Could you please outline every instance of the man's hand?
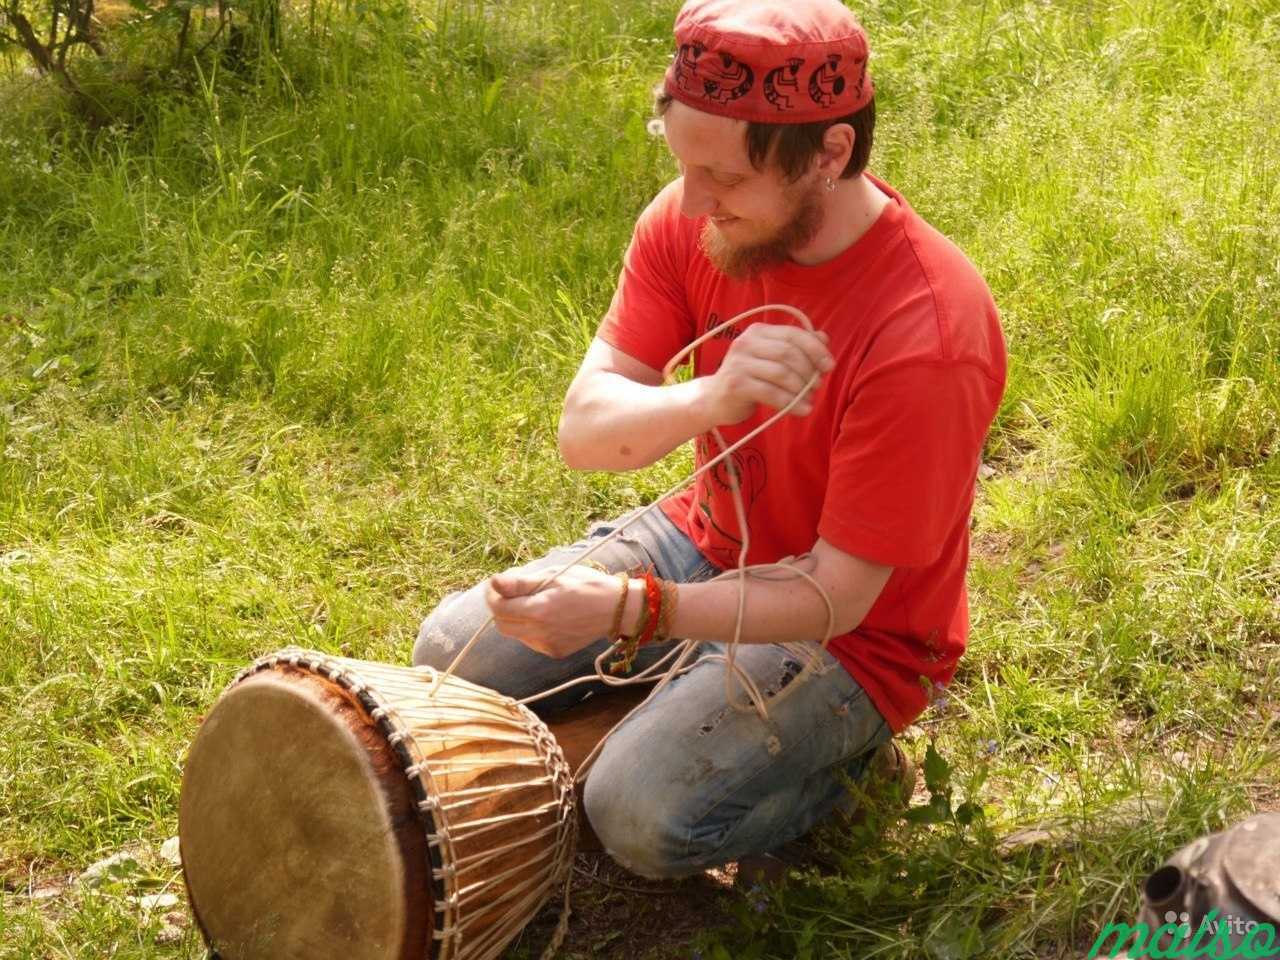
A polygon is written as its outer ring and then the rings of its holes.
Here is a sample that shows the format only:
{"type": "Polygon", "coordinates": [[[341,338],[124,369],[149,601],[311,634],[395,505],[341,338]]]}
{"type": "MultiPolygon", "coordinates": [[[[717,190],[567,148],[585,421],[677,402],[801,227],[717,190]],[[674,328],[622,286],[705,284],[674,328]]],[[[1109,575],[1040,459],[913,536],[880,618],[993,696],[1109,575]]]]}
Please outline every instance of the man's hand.
{"type": "MultiPolygon", "coordinates": [[[[715,425],[737,424],[752,415],[758,402],[780,410],[789,403],[815,373],[828,373],[836,364],[827,346],[828,335],[823,331],[811,332],[791,325],[756,323],[750,325],[731,345],[719,368],[705,382],[704,400],[715,425]]],[[[812,391],[792,410],[793,415],[805,416],[813,410],[812,395],[823,385],[820,379],[812,391]]]]}
{"type": "Polygon", "coordinates": [[[620,594],[619,577],[581,564],[575,564],[535,595],[532,591],[551,571],[531,572],[516,568],[491,576],[485,597],[495,620],[495,627],[504,635],[516,639],[537,652],[559,659],[577,652],[609,632],[620,594]]]}

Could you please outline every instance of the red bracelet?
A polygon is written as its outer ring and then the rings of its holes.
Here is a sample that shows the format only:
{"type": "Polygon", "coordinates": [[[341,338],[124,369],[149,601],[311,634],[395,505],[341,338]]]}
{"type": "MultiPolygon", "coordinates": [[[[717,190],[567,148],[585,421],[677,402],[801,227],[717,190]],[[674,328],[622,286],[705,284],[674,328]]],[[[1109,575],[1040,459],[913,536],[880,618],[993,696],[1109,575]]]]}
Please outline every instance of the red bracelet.
{"type": "Polygon", "coordinates": [[[651,642],[657,630],[662,598],[661,588],[653,573],[653,569],[651,565],[645,572],[645,581],[646,599],[649,616],[643,632],[637,645],[642,646],[651,642]]]}

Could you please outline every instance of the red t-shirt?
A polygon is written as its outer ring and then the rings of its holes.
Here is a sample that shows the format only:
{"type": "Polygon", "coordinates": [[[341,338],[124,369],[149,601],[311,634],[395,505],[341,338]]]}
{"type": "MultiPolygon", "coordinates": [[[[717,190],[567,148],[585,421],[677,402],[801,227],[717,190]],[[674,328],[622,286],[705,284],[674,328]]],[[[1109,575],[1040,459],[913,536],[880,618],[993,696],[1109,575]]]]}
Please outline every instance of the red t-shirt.
{"type": "MultiPolygon", "coordinates": [[[[832,260],[811,267],[789,261],[745,281],[732,280],[712,267],[697,243],[703,221],[680,214],[681,180],[673,181],[650,203],[636,224],[613,300],[597,334],[616,348],[658,370],[693,339],[742,310],[768,303],[786,303],[803,311],[817,330],[826,330],[836,365],[817,391],[808,417],[786,416],[735,453],[750,533],[749,565],[811,551],[819,536],[845,552],[895,568],[872,609],[853,632],[833,638],[829,648],[865,690],[896,733],[924,711],[934,686],[949,683],[966,642],[968,622],[966,583],[970,514],[983,442],[997,411],[1006,381],[1006,348],[995,305],[981,276],[958,248],[916,214],[901,195],[875,177],[868,178],[892,200],[865,234],[832,260]]],[[[736,567],[742,542],[724,463],[660,505],[709,560],[723,569],[736,567]]],[[[761,313],[727,329],[695,350],[695,376],[714,373],[740,329],[757,322],[797,323],[785,313],[761,313]]],[[[777,412],[760,405],[749,419],[719,429],[729,445],[777,412]]],[[[721,452],[709,433],[695,438],[698,467],[721,452]]]]}

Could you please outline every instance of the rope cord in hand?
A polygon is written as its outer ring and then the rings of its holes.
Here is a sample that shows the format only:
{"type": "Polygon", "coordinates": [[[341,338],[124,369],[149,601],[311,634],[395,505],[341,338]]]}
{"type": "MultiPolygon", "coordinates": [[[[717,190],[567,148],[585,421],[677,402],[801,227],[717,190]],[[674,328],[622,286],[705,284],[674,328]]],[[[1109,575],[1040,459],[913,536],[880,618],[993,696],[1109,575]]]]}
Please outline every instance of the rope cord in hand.
{"type": "MultiPolygon", "coordinates": [[[[747,576],[769,580],[804,578],[816,589],[827,609],[827,625],[819,647],[825,649],[834,631],[835,609],[826,592],[809,573],[795,565],[811,557],[810,552],[773,563],[746,565],[750,542],[738,468],[731,458],[733,453],[792,410],[816,384],[822,374],[817,371],[784,408],[729,446],[716,426],[710,430],[722,452],[655,499],[641,511],[539,582],[531,592],[536,594],[577,563],[582,563],[607,543],[623,534],[628,526],[659,506],[661,501],[727,459],[730,486],[742,540],[737,567],[712,578],[711,582],[735,576],[738,582],[738,604],[733,637],[725,654],[709,654],[705,659],[725,660],[726,702],[739,711],[755,710],[762,720],[768,721],[766,698],[751,679],[735,662],[744,619],[747,576]],[[745,705],[737,700],[732,686],[735,677],[749,699],[745,705]],[[762,575],[763,570],[786,572],[788,577],[762,575]]],[[[582,683],[600,681],[613,687],[655,680],[653,673],[674,656],[676,661],[659,680],[649,696],[625,716],[614,729],[651,700],[670,681],[693,667],[687,663],[700,641],[685,640],[644,671],[629,677],[613,677],[603,664],[618,646],[614,644],[595,658],[595,672],[517,701],[526,705],[582,683]]],[[[804,312],[787,304],[765,304],[742,312],[697,337],[663,367],[663,385],[674,383],[673,372],[691,352],[721,330],[751,316],[771,311],[788,314],[813,333],[813,326],[804,312]]],[[[783,644],[804,662],[803,669],[788,686],[771,697],[775,704],[792,691],[820,662],[810,642],[783,644]]],[[[444,677],[452,675],[494,618],[490,616],[477,630],[435,682],[437,687],[444,677]]],[[[580,781],[613,731],[609,731],[575,772],[575,782],[580,781]]]]}

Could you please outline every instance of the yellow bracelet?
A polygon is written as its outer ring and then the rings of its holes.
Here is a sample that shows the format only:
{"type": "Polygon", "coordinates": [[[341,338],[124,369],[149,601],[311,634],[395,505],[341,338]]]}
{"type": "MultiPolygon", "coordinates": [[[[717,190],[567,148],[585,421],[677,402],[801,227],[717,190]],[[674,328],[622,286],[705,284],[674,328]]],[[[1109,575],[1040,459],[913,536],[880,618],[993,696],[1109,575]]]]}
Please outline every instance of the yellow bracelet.
{"type": "Polygon", "coordinates": [[[664,580],[662,584],[662,601],[659,618],[659,625],[656,638],[668,641],[671,637],[672,624],[679,598],[678,586],[677,582],[664,580]]]}
{"type": "Polygon", "coordinates": [[[608,637],[610,641],[616,642],[621,634],[621,625],[629,590],[629,575],[625,572],[617,572],[621,587],[621,594],[615,610],[613,620],[608,637]]]}
{"type": "Polygon", "coordinates": [[[639,647],[639,638],[643,634],[648,618],[647,604],[642,605],[637,625],[630,636],[621,636],[617,639],[618,649],[616,657],[609,665],[610,672],[614,674],[624,673],[630,671],[639,647]]]}

